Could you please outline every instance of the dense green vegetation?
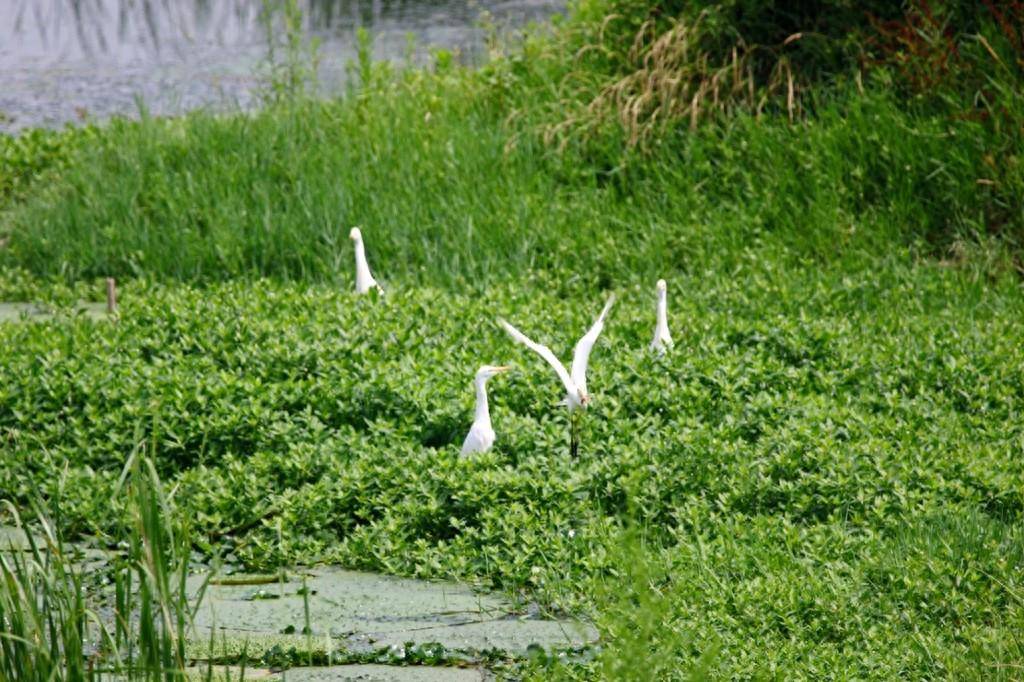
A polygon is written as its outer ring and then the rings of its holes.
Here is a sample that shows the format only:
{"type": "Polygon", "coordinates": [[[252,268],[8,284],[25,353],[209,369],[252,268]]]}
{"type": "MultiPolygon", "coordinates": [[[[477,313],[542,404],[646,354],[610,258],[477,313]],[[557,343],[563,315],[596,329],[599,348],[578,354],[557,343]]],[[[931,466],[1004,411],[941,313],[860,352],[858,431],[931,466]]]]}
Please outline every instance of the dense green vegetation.
{"type": "MultiPolygon", "coordinates": [[[[620,530],[635,525],[646,539],[671,628],[693,638],[688,648],[657,651],[680,665],[715,642],[721,649],[720,672],[744,675],[778,670],[890,677],[903,671],[958,676],[990,670],[979,665],[1021,660],[1012,633],[1022,625],[1020,411],[1024,391],[1017,287],[967,287],[958,273],[927,266],[827,275],[750,264],[746,273],[674,278],[675,352],[661,361],[646,353],[653,305],[648,291],[626,291],[592,360],[593,408],[587,416],[582,457],[570,460],[559,388],[546,366],[507,339],[491,320],[505,313],[563,352],[600,305],[598,297],[564,299],[542,287],[498,288],[478,297],[428,290],[394,290],[384,300],[362,299],[327,288],[238,282],[209,289],[129,287],[118,324],[88,321],[4,325],[0,381],[7,446],[2,480],[42,484],[60,504],[69,531],[120,537],[121,509],[112,494],[124,459],[138,441],[152,447],[186,517],[213,551],[230,552],[259,569],[286,562],[323,560],[405,574],[479,579],[556,607],[601,614],[592,596],[604,580],[625,569],[620,530]],[[515,362],[516,373],[492,381],[492,406],[500,440],[494,452],[465,461],[457,453],[473,407],[469,381],[478,363],[515,362]]],[[[617,632],[624,614],[613,610],[606,625],[617,632]]]]}
{"type": "Polygon", "coordinates": [[[338,102],[283,97],[254,115],[198,114],[2,141],[0,298],[64,301],[99,294],[96,277],[126,277],[118,322],[73,318],[0,326],[0,494],[25,506],[37,487],[59,504],[64,531],[116,541],[131,530],[132,510],[113,493],[129,454],[143,442],[174,491],[175,517],[205,555],[230,555],[257,569],[318,560],[417,576],[458,576],[596,619],[606,639],[597,660],[565,666],[539,658],[524,672],[538,677],[681,678],[693,671],[738,678],[1015,678],[1024,662],[1024,536],[1022,312],[1020,285],[1024,46],[1007,15],[990,3],[950,3],[938,17],[923,3],[873,3],[870,16],[844,2],[802,3],[801,14],[776,14],[739,2],[586,2],[550,36],[531,35],[478,70],[463,70],[442,54],[428,71],[362,62],[350,93],[338,102]],[[492,321],[502,314],[564,355],[600,307],[606,289],[621,295],[590,364],[595,404],[586,416],[582,457],[568,457],[566,420],[550,368],[504,336],[492,321]],[[498,445],[487,455],[460,460],[457,449],[470,420],[472,374],[480,364],[504,362],[517,370],[490,382],[498,445]],[[372,266],[389,288],[384,298],[353,296],[348,227],[362,225],[372,266]],[[661,359],[647,353],[656,277],[668,278],[675,351],[661,359]]]}

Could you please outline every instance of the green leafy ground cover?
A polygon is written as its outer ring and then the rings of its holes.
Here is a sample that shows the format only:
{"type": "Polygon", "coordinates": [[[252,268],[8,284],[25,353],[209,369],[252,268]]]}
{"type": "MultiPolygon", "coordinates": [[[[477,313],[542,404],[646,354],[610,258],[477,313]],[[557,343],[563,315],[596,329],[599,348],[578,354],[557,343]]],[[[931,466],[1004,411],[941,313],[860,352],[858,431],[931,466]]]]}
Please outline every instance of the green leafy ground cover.
{"type": "Polygon", "coordinates": [[[555,608],[606,616],[612,633],[630,623],[616,600],[630,593],[631,551],[650,563],[667,621],[648,634],[671,670],[712,645],[720,647],[717,671],[737,675],[844,671],[851,676],[996,674],[993,664],[1020,661],[1015,634],[1024,617],[1021,533],[1021,307],[1015,286],[972,286],[961,274],[937,266],[893,266],[838,275],[755,267],[737,276],[675,277],[671,305],[678,348],[662,360],[645,352],[654,316],[650,292],[626,287],[592,361],[593,408],[587,416],[582,457],[570,459],[560,390],[548,368],[504,337],[492,319],[502,313],[564,352],[602,302],[594,296],[562,296],[541,286],[497,288],[478,296],[396,286],[383,300],[359,299],[331,288],[245,282],[203,288],[131,285],[125,289],[120,320],[3,324],[0,375],[6,494],[25,494],[29,478],[59,501],[68,531],[118,535],[123,513],[112,491],[127,453],[140,441],[149,444],[184,516],[213,551],[231,552],[256,568],[312,559],[408,575],[474,579],[555,608]],[[471,417],[471,372],[482,362],[515,362],[517,372],[492,382],[492,407],[499,440],[494,452],[462,461],[457,450],[471,417]],[[646,549],[622,549],[626,529],[642,534],[646,549]],[[693,637],[688,647],[670,646],[669,632],[693,637]]]}

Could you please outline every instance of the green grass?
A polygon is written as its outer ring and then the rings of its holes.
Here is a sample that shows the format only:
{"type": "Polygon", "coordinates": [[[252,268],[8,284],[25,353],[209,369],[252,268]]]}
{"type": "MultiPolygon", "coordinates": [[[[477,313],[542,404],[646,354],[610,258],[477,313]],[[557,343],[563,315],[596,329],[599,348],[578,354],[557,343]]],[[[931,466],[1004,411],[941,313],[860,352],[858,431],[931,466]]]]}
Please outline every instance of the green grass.
{"type": "Polygon", "coordinates": [[[764,257],[793,262],[874,258],[895,246],[913,245],[921,254],[955,258],[974,243],[988,244],[983,209],[999,191],[976,181],[987,176],[985,160],[992,151],[994,133],[981,122],[957,121],[951,133],[949,116],[908,113],[880,81],[871,93],[822,94],[815,116],[796,123],[741,114],[691,133],[680,130],[647,156],[552,155],[530,132],[532,124],[521,121],[519,137],[504,121],[519,103],[482,73],[434,75],[413,71],[372,81],[374,87],[341,102],[296,102],[249,116],[194,114],[182,119],[112,123],[64,165],[35,183],[36,191],[0,215],[0,230],[9,242],[0,261],[46,278],[142,277],[200,282],[265,276],[280,280],[340,282],[351,268],[350,226],[362,226],[372,263],[394,263],[380,272],[386,280],[447,287],[479,287],[542,270],[600,286],[673,272],[736,267],[753,248],[764,257]]]}
{"type": "Polygon", "coordinates": [[[670,305],[677,348],[662,361],[645,352],[654,317],[651,287],[626,287],[592,359],[593,409],[587,414],[581,458],[570,460],[559,386],[549,368],[505,337],[491,320],[501,313],[564,353],[603,302],[598,295],[561,295],[555,286],[497,287],[479,296],[397,286],[382,300],[360,299],[331,287],[243,282],[201,288],[128,285],[123,293],[121,321],[16,324],[0,326],[0,426],[5,432],[4,493],[17,498],[36,484],[61,501],[67,532],[122,536],[125,520],[114,490],[125,454],[141,439],[150,445],[202,549],[233,553],[256,569],[314,559],[408,575],[461,577],[541,600],[546,607],[596,614],[612,642],[653,597],[628,597],[630,564],[647,560],[669,630],[656,632],[666,670],[682,669],[713,646],[715,674],[858,677],[1014,675],[995,664],[1021,664],[1022,576],[1020,433],[1022,302],[1013,283],[972,283],[961,271],[894,261],[870,271],[826,273],[753,262],[742,272],[673,277],[670,305]],[[518,371],[490,382],[498,445],[488,455],[460,461],[457,450],[471,417],[471,373],[484,363],[514,362],[518,371]],[[641,559],[623,559],[622,532],[632,528],[646,539],[641,559]]]}
{"type": "MultiPolygon", "coordinates": [[[[112,676],[128,680],[180,680],[190,660],[186,659],[186,640],[194,612],[184,583],[189,574],[190,542],[181,533],[184,519],[175,513],[150,460],[137,451],[132,453],[112,494],[125,500],[125,518],[130,528],[117,552],[110,552],[99,568],[85,568],[81,549],[64,542],[60,496],[52,496],[44,503],[35,498],[23,507],[33,509],[29,517],[8,503],[3,510],[4,520],[25,533],[27,548],[0,547],[0,675],[11,682],[104,680],[112,676]]],[[[213,667],[193,668],[199,678],[213,680],[213,667]]],[[[205,582],[192,597],[201,599],[205,582]]]]}

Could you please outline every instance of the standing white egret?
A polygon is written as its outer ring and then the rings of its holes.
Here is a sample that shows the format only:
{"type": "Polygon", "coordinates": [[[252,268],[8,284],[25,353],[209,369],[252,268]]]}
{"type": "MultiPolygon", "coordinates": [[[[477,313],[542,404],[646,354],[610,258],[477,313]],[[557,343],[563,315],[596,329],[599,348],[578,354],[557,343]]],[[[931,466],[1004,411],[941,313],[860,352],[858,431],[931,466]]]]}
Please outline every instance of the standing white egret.
{"type": "Polygon", "coordinates": [[[667,321],[667,285],[665,279],[659,279],[656,284],[657,294],[657,319],[653,339],[650,345],[651,350],[662,353],[673,346],[673,341],[670,334],[667,321]]]}
{"type": "Polygon", "coordinates": [[[462,446],[461,455],[465,456],[473,453],[486,452],[491,448],[495,440],[495,435],[490,418],[486,385],[487,380],[496,375],[510,370],[509,366],[495,366],[485,365],[480,367],[475,376],[474,383],[476,399],[474,420],[462,446]]]}
{"type": "Polygon", "coordinates": [[[572,457],[578,454],[578,411],[587,408],[591,398],[587,391],[586,372],[590,353],[604,326],[604,320],[615,300],[615,295],[611,294],[600,314],[588,331],[576,344],[570,372],[564,366],[547,346],[534,342],[505,320],[500,318],[498,322],[516,341],[526,346],[538,354],[554,369],[566,390],[566,402],[570,419],[570,450],[572,457]]]}
{"type": "Polygon", "coordinates": [[[379,285],[371,274],[366,257],[363,240],[360,228],[354,226],[350,232],[350,238],[354,243],[356,273],[355,277],[356,281],[356,290],[358,294],[363,294],[374,288],[380,289],[379,285]]]}

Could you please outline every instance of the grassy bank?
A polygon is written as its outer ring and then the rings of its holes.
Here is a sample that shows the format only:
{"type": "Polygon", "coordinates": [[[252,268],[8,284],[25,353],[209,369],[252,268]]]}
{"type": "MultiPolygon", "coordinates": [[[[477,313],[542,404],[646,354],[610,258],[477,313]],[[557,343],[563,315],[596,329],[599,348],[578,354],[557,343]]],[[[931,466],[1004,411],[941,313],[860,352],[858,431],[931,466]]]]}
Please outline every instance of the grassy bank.
{"type": "Polygon", "coordinates": [[[228,555],[256,569],[319,561],[422,577],[459,577],[597,619],[605,640],[595,660],[565,665],[539,657],[526,672],[540,678],[681,678],[703,670],[716,677],[1013,679],[1024,662],[1019,634],[1024,618],[1020,404],[1024,395],[1019,269],[1022,113],[1015,42],[991,14],[955,34],[956,60],[940,62],[912,36],[947,38],[918,8],[863,20],[838,37],[839,19],[814,25],[831,47],[820,54],[786,25],[736,23],[737,3],[721,3],[716,14],[691,14],[694,4],[587,3],[551,37],[534,36],[475,72],[453,66],[445,56],[426,71],[360,63],[352,90],[338,102],[284,97],[258,113],[130,122],[4,141],[0,198],[0,299],[71,301],[100,294],[96,277],[124,279],[119,322],[74,318],[0,325],[0,495],[25,506],[37,488],[61,505],[63,530],[114,543],[132,535],[131,512],[115,493],[124,461],[144,442],[203,555],[228,555]],[[502,315],[565,356],[611,289],[621,296],[592,360],[593,407],[586,416],[581,458],[567,456],[568,428],[551,371],[493,324],[502,315]],[[480,364],[508,362],[517,370],[490,383],[498,444],[490,454],[460,460],[457,450],[471,419],[471,374],[480,364]],[[349,227],[362,225],[371,265],[389,289],[385,297],[353,297],[349,227]],[[658,359],[646,351],[653,325],[652,284],[667,277],[675,352],[658,359]],[[732,72],[740,88],[711,90],[732,72]]]}
{"type": "Polygon", "coordinates": [[[976,244],[975,235],[955,228],[978,191],[971,156],[984,148],[985,128],[976,124],[962,124],[963,145],[951,148],[944,120],[909,116],[886,94],[826,101],[817,117],[795,125],[740,115],[722,126],[703,128],[687,138],[684,148],[612,173],[552,158],[525,143],[506,153],[502,111],[495,106],[460,113],[440,103],[428,121],[417,95],[401,91],[374,101],[373,112],[344,103],[311,102],[247,117],[218,118],[199,114],[180,120],[117,124],[63,173],[63,181],[43,188],[9,215],[10,243],[3,255],[8,261],[45,277],[143,276],[195,281],[258,276],[297,280],[348,281],[351,257],[348,227],[362,225],[370,255],[387,279],[442,286],[480,286],[540,270],[584,278],[588,284],[645,280],[666,272],[730,267],[752,250],[779,260],[854,261],[887,253],[893,245],[932,255],[929,237],[950,232],[936,245],[942,257],[953,243],[976,244]]]}
{"type": "MultiPolygon", "coordinates": [[[[39,140],[7,156],[11,182],[0,223],[2,261],[46,278],[143,277],[199,282],[263,276],[286,280],[340,281],[349,275],[349,226],[362,225],[373,261],[388,264],[386,278],[439,286],[481,286],[534,271],[562,272],[594,283],[629,282],[670,272],[732,267],[753,249],[767,258],[825,263],[887,254],[894,245],[928,257],[959,260],[979,249],[988,258],[1015,260],[1024,230],[1024,214],[1015,198],[1024,190],[1020,125],[1024,109],[1010,47],[991,57],[976,39],[962,39],[963,65],[928,97],[911,94],[897,67],[833,74],[834,83],[799,83],[799,97],[789,97],[752,75],[738,82],[756,94],[752,103],[716,104],[698,88],[693,100],[709,112],[694,120],[688,111],[629,110],[660,91],[611,94],[622,78],[689,78],[702,88],[716,72],[671,62],[648,74],[649,52],[591,63],[564,53],[619,55],[632,35],[614,20],[600,39],[591,34],[599,13],[636,12],[645,5],[589,3],[557,38],[532,38],[477,72],[456,68],[443,58],[430,71],[361,63],[348,96],[338,101],[285,100],[253,115],[194,114],[180,119],[125,122],[39,140]],[[990,85],[970,90],[980,68],[990,85]],[[630,146],[637,128],[645,132],[644,145],[630,146]]],[[[1000,46],[998,26],[984,44],[1000,46]]],[[[703,33],[683,34],[700,46],[703,33]]]]}

